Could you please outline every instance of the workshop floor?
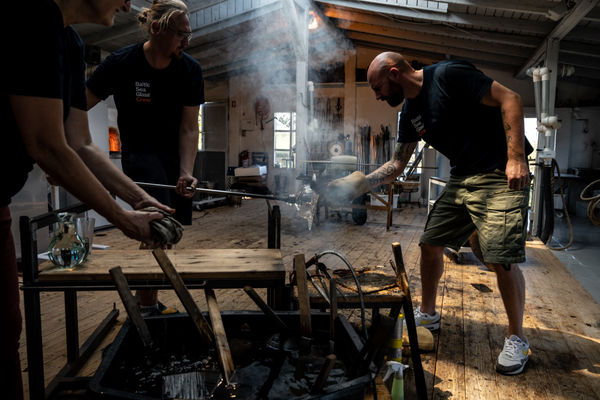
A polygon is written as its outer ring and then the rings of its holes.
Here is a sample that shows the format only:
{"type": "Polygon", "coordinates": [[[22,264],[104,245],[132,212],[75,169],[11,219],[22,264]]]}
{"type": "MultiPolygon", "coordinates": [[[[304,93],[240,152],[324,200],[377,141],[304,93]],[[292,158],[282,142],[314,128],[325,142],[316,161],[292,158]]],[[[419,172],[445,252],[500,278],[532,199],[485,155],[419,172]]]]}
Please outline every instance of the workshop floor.
{"type": "MultiPolygon", "coordinates": [[[[506,318],[493,273],[481,265],[470,252],[462,252],[458,263],[447,258],[438,296],[437,307],[442,316],[442,329],[434,335],[435,350],[421,355],[430,399],[600,399],[600,306],[548,249],[540,241],[528,243],[528,261],[521,266],[526,280],[527,294],[524,324],[525,333],[531,343],[533,354],[523,375],[511,377],[500,376],[493,370],[497,355],[501,349],[506,327],[506,318]]],[[[392,242],[400,242],[415,304],[420,302],[419,252],[418,239],[426,218],[426,208],[408,207],[394,213],[394,222],[390,231],[385,231],[385,212],[369,210],[367,222],[361,226],[355,225],[351,217],[342,213],[308,230],[306,221],[298,217],[293,206],[282,204],[281,250],[286,268],[291,271],[293,256],[302,252],[307,257],[324,250],[333,249],[344,255],[355,268],[374,268],[391,273],[392,242]]],[[[244,200],[241,207],[220,207],[194,212],[193,226],[186,229],[183,240],[177,248],[267,248],[267,216],[265,200],[244,200]]],[[[42,296],[42,310],[45,374],[48,383],[65,363],[63,295],[46,291],[42,296]]],[[[84,341],[114,304],[121,310],[119,322],[100,347],[110,344],[126,315],[116,292],[79,292],[80,342],[84,341]]],[[[242,290],[217,290],[217,297],[221,310],[258,309],[242,290]]],[[[135,249],[139,244],[126,238],[116,229],[97,234],[95,243],[110,245],[114,249],[135,249]]],[[[160,300],[167,305],[184,309],[172,291],[160,291],[160,300]]],[[[92,375],[102,358],[99,350],[82,370],[81,375],[92,375]]],[[[21,349],[26,391],[27,371],[25,336],[23,332],[21,349]]],[[[193,296],[201,308],[207,309],[202,291],[194,291],[193,296]]],[[[404,382],[408,393],[415,391],[410,372],[404,382]]],[[[335,260],[323,259],[328,268],[337,268],[335,260]]],[[[347,315],[353,321],[358,322],[359,311],[347,315]]],[[[390,398],[385,392],[380,392],[378,399],[390,398]]]]}
{"type": "MultiPolygon", "coordinates": [[[[600,304],[600,226],[593,225],[587,216],[571,216],[571,221],[573,232],[573,242],[570,247],[564,250],[553,250],[554,255],[558,258],[578,281],[592,296],[600,304]]],[[[568,222],[565,217],[560,218],[556,216],[554,233],[550,245],[556,248],[563,247],[567,245],[571,239],[571,235],[568,222]]]]}

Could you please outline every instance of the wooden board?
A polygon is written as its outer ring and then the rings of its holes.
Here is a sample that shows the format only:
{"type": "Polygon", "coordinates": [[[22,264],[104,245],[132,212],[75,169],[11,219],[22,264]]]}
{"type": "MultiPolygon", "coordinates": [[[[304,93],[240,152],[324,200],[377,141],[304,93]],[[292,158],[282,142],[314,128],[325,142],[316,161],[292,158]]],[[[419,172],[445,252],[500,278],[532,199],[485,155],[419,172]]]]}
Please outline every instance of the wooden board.
{"type": "MultiPolygon", "coordinates": [[[[188,249],[178,250],[166,250],[166,253],[183,279],[284,279],[285,273],[285,268],[282,262],[280,249],[188,249]]],[[[62,269],[56,268],[49,262],[43,264],[39,268],[44,271],[39,274],[39,279],[43,281],[60,280],[103,280],[110,279],[108,270],[119,265],[128,279],[163,279],[164,275],[154,258],[150,250],[100,250],[92,253],[83,265],[70,269],[62,269]]]]}

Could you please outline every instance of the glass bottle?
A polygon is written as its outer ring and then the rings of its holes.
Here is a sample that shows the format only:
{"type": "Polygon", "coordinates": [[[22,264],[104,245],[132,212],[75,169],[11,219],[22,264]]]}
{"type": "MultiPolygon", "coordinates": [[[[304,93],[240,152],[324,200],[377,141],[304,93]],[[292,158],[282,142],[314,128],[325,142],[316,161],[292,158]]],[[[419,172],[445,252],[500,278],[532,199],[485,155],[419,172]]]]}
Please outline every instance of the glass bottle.
{"type": "Polygon", "coordinates": [[[317,192],[312,190],[309,184],[304,184],[302,190],[298,192],[296,196],[296,200],[295,205],[300,217],[304,218],[307,222],[309,232],[311,230],[314,217],[316,212],[318,201],[319,196],[317,192]]]}
{"type": "Polygon", "coordinates": [[[81,264],[85,258],[86,254],[85,246],[83,241],[76,232],[74,224],[71,215],[67,213],[58,214],[59,221],[55,225],[55,233],[49,245],[49,249],[48,254],[51,261],[60,268],[70,268],[81,264]]]}

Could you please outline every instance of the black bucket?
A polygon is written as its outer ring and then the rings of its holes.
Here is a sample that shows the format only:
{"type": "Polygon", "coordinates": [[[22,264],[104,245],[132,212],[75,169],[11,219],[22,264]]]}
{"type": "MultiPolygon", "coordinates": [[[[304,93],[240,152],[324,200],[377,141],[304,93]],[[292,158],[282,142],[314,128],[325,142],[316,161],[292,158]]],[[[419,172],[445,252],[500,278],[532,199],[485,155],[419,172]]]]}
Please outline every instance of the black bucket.
{"type": "MultiPolygon", "coordinates": [[[[200,370],[206,383],[206,399],[230,398],[231,393],[218,393],[225,386],[220,384],[220,376],[215,350],[206,348],[192,320],[184,313],[147,318],[146,322],[156,345],[152,350],[145,349],[134,327],[127,321],[113,342],[105,351],[102,362],[90,384],[91,393],[98,399],[119,399],[162,400],[162,376],[187,373],[200,370]]],[[[341,315],[336,322],[334,353],[338,361],[321,393],[310,393],[305,389],[312,384],[329,350],[329,313],[312,313],[313,338],[311,349],[312,365],[302,378],[290,376],[290,368],[298,368],[298,354],[293,343],[299,343],[299,338],[290,337],[285,340],[286,360],[280,374],[270,390],[268,399],[304,400],[363,399],[366,387],[372,382],[369,374],[351,377],[362,344],[353,329],[341,315]],[[303,383],[304,387],[298,387],[297,382],[303,383]]],[[[262,312],[246,311],[222,312],[222,317],[236,368],[236,374],[231,381],[240,383],[235,393],[237,400],[257,398],[256,394],[267,379],[278,353],[270,344],[278,339],[277,327],[262,312]]],[[[300,331],[300,322],[298,312],[280,312],[276,313],[294,333],[300,331]]],[[[306,363],[307,357],[302,362],[306,363]]]]}

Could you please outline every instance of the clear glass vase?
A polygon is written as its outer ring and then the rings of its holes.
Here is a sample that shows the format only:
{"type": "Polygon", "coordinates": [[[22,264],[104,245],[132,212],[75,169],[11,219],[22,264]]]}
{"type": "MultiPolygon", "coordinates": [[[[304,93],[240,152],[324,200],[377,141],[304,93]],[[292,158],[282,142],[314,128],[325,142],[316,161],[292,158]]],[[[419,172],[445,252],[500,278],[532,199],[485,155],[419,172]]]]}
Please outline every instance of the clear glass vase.
{"type": "Polygon", "coordinates": [[[84,261],[87,252],[83,241],[77,233],[71,215],[67,213],[62,213],[58,215],[59,221],[55,225],[54,236],[50,242],[48,254],[51,261],[60,268],[71,268],[80,264],[84,261]]]}

